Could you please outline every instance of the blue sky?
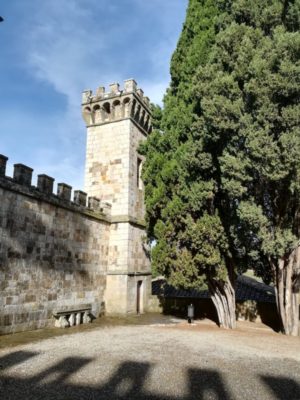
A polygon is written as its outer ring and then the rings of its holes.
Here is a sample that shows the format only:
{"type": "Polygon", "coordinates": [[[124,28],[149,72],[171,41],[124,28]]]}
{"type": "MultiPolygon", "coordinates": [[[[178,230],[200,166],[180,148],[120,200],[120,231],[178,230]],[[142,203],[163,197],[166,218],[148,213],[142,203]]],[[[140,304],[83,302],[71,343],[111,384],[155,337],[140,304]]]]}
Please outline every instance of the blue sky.
{"type": "MultiPolygon", "coordinates": [[[[0,46],[1,50],[0,63],[0,153],[9,157],[7,174],[11,176],[13,163],[23,163],[34,168],[34,174],[45,173],[55,178],[56,182],[64,182],[72,185],[74,189],[83,189],[86,131],[80,112],[81,92],[85,89],[94,89],[98,86],[107,86],[114,82],[122,83],[125,79],[134,78],[153,102],[160,103],[169,81],[169,63],[184,22],[187,0],[8,0],[0,3],[0,14],[6,20],[0,24],[0,46]]],[[[37,183],[34,175],[33,184],[37,183]]]]}

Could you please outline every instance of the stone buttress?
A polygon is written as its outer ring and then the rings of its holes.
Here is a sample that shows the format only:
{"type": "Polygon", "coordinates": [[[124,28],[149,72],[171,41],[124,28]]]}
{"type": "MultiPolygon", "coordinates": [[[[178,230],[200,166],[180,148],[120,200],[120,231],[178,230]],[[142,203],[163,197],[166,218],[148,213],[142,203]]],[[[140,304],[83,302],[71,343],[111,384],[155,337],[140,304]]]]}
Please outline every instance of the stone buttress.
{"type": "Polygon", "coordinates": [[[151,273],[150,262],[144,240],[145,235],[144,212],[144,190],[141,178],[141,171],[143,159],[138,153],[138,147],[140,142],[146,139],[151,130],[151,116],[149,100],[137,86],[136,82],[132,79],[126,81],[122,91],[117,83],[110,85],[110,91],[106,93],[103,87],[98,88],[94,95],[90,90],[83,92],[82,105],[82,114],[87,127],[87,140],[85,178],[85,190],[90,196],[101,199],[101,204],[111,205],[111,221],[107,276],[105,295],[106,314],[126,314],[146,311],[147,303],[151,288],[151,273]]]}

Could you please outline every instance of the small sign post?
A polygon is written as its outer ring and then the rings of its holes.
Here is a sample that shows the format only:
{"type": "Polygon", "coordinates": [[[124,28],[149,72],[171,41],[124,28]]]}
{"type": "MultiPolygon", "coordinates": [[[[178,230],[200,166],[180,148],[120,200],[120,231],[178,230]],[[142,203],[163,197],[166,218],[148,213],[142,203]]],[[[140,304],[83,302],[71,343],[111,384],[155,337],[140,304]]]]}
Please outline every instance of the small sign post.
{"type": "Polygon", "coordinates": [[[194,305],[191,303],[188,307],[188,323],[192,323],[194,318],[194,305]]]}

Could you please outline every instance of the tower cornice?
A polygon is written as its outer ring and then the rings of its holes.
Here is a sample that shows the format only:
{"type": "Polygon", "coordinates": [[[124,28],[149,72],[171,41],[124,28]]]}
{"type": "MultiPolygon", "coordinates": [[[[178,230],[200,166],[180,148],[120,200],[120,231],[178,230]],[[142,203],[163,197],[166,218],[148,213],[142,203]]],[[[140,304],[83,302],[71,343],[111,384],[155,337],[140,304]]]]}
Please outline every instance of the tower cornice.
{"type": "Polygon", "coordinates": [[[110,85],[110,91],[106,92],[104,87],[99,87],[94,94],[91,90],[85,90],[82,95],[82,115],[87,127],[96,126],[123,120],[126,119],[130,119],[142,129],[143,133],[147,134],[151,132],[151,115],[150,102],[148,97],[144,96],[142,89],[137,88],[136,82],[132,79],[125,81],[124,90],[120,90],[119,84],[115,83],[110,85]]]}

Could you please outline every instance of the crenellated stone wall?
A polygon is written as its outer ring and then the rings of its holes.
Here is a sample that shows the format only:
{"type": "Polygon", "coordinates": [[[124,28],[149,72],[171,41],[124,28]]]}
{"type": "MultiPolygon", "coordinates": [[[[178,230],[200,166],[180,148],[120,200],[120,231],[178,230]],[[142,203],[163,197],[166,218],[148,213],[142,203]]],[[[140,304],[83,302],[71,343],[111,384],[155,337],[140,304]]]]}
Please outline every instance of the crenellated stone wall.
{"type": "MultiPolygon", "coordinates": [[[[60,183],[56,195],[52,193],[54,179],[45,175],[39,175],[37,186],[31,186],[32,169],[21,164],[15,164],[13,178],[5,176],[6,157],[0,155],[0,334],[40,328],[54,323],[52,314],[61,310],[70,310],[85,307],[91,307],[93,316],[97,316],[104,311],[104,293],[106,285],[106,273],[108,265],[108,259],[110,224],[110,215],[104,213],[99,200],[93,197],[88,199],[88,207],[86,206],[87,198],[85,192],[75,191],[71,202],[71,186],[60,183]]],[[[109,211],[109,207],[104,204],[104,209],[109,211]]]]}
{"type": "Polygon", "coordinates": [[[125,81],[123,90],[116,84],[112,84],[108,93],[100,86],[94,96],[90,90],[83,93],[82,112],[87,128],[87,141],[85,175],[85,191],[75,190],[72,198],[72,187],[65,183],[58,183],[56,195],[53,193],[54,179],[44,174],[38,175],[36,186],[32,185],[32,169],[22,164],[15,164],[13,178],[6,176],[7,157],[0,155],[0,334],[39,328],[53,324],[56,317],[56,325],[63,327],[90,320],[90,312],[95,318],[105,312],[109,314],[126,314],[146,311],[151,287],[151,271],[148,250],[144,242],[145,229],[144,216],[144,188],[141,180],[142,158],[138,153],[138,145],[151,131],[151,116],[149,100],[133,79],[125,81]]]}
{"type": "Polygon", "coordinates": [[[110,85],[110,91],[106,92],[104,87],[99,87],[94,94],[91,90],[84,91],[82,95],[82,112],[83,118],[87,126],[95,126],[112,122],[120,121],[126,119],[131,119],[146,135],[152,131],[151,122],[150,101],[148,97],[144,96],[143,90],[137,87],[136,81],[132,79],[124,81],[124,89],[121,91],[119,83],[114,83],[110,85]]]}

